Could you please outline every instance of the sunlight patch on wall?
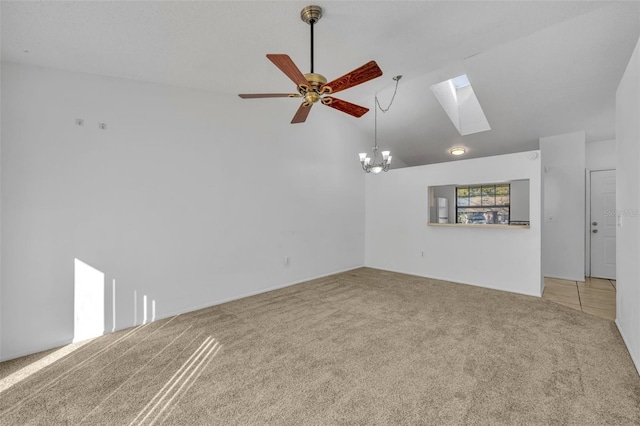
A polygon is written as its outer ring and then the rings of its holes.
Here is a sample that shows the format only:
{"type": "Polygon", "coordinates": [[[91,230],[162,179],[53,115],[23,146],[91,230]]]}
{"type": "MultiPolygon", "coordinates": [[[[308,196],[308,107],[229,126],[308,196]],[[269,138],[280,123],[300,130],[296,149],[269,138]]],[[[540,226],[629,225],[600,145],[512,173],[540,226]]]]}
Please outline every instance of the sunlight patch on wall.
{"type": "Polygon", "coordinates": [[[489,124],[466,74],[432,85],[431,89],[437,99],[458,131],[462,136],[486,131],[491,129],[489,124]]]}
{"type": "Polygon", "coordinates": [[[114,278],[112,281],[112,332],[116,332],[116,281],[114,278]]]}
{"type": "Polygon", "coordinates": [[[104,317],[104,306],[105,274],[97,269],[76,258],[74,260],[74,336],[73,341],[76,342],[103,335],[105,330],[104,317]]]}
{"type": "MultiPolygon", "coordinates": [[[[142,313],[141,324],[146,324],[152,322],[156,320],[156,303],[155,299],[149,299],[147,295],[143,293],[141,303],[142,313]]],[[[133,305],[134,325],[138,325],[138,299],[137,290],[134,290],[133,295],[133,305]]]]}
{"type": "Polygon", "coordinates": [[[145,324],[148,322],[148,318],[147,305],[148,305],[147,300],[147,295],[143,295],[143,324],[145,324]]]}

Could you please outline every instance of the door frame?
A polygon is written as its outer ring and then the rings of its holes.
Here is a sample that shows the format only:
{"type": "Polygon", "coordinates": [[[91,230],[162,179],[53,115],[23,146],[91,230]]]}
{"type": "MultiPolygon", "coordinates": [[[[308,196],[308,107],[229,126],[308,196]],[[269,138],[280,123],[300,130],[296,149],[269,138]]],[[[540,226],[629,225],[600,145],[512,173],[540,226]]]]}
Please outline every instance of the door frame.
{"type": "Polygon", "coordinates": [[[612,171],[616,171],[616,168],[607,167],[605,168],[596,168],[592,169],[586,168],[585,171],[585,277],[591,277],[591,200],[591,172],[612,171]]]}

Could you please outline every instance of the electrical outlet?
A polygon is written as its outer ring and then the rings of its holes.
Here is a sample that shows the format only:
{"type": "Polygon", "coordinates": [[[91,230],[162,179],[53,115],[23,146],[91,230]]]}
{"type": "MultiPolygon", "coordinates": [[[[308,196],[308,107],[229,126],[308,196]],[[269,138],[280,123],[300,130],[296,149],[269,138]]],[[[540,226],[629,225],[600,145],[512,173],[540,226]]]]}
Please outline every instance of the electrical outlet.
{"type": "Polygon", "coordinates": [[[284,264],[287,265],[289,264],[290,260],[291,259],[287,256],[285,257],[284,258],[284,264]]]}
{"type": "Polygon", "coordinates": [[[424,251],[421,252],[421,257],[424,257],[424,251]]]}

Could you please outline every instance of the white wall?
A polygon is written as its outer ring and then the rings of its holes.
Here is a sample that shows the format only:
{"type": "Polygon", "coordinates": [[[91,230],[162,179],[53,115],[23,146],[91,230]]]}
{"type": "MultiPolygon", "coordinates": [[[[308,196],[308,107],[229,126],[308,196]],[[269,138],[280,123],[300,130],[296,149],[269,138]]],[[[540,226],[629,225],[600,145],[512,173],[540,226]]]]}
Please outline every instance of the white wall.
{"type": "Polygon", "coordinates": [[[541,295],[541,173],[540,158],[530,159],[531,153],[518,153],[500,156],[458,161],[392,170],[384,175],[366,177],[366,265],[371,267],[538,296],[541,295]],[[427,225],[427,211],[429,207],[428,187],[451,184],[475,184],[506,181],[516,179],[530,179],[531,229],[496,229],[480,226],[473,228],[460,226],[440,227],[427,225]]]}
{"type": "Polygon", "coordinates": [[[364,265],[364,176],[356,155],[370,145],[349,122],[354,118],[317,105],[305,125],[288,124],[298,105],[290,100],[243,100],[234,96],[5,63],[2,64],[2,243],[1,360],[71,342],[73,337],[74,258],[105,274],[105,329],[122,329],[143,322],[143,299],[147,296],[148,321],[154,301],[156,319],[316,277],[364,265]],[[75,118],[84,118],[84,126],[75,126],[75,118]],[[107,130],[98,130],[99,121],[107,124],[107,130]],[[284,256],[290,256],[290,265],[285,265],[284,256]]]}
{"type": "Polygon", "coordinates": [[[585,253],[585,132],[581,131],[562,135],[540,138],[540,147],[542,158],[544,187],[543,194],[544,221],[542,229],[543,276],[572,280],[584,281],[585,253]]]}
{"type": "Polygon", "coordinates": [[[638,371],[640,371],[640,219],[640,122],[640,52],[640,40],[635,49],[616,93],[616,138],[617,142],[616,185],[616,208],[619,219],[616,238],[616,275],[617,279],[616,310],[616,322],[638,371]]]}
{"type": "MultiPolygon", "coordinates": [[[[1,356],[2,352],[2,317],[1,313],[3,296],[2,295],[2,240],[3,242],[2,233],[2,167],[2,146],[1,142],[2,136],[2,102],[0,101],[0,361],[2,358],[1,356]]],[[[0,83],[0,100],[2,99],[2,86],[0,83]]],[[[2,68],[0,65],[0,81],[2,81],[2,68]]]]}
{"type": "Polygon", "coordinates": [[[590,170],[595,170],[616,169],[616,140],[604,140],[606,141],[586,142],[586,168],[590,170]]]}

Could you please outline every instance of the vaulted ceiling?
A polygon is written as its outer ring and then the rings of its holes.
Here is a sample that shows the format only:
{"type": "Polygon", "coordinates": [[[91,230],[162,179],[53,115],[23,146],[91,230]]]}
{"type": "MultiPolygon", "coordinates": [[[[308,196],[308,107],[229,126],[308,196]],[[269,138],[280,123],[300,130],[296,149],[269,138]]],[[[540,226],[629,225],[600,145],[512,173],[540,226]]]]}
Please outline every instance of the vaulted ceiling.
{"type": "MultiPolygon", "coordinates": [[[[466,159],[538,148],[538,138],[585,129],[588,142],[615,138],[615,91],[640,34],[640,2],[494,1],[421,2],[417,1],[301,1],[119,2],[2,2],[1,7],[2,60],[219,92],[228,95],[259,92],[293,92],[293,84],[264,55],[268,53],[288,53],[303,72],[309,72],[309,26],[300,19],[300,9],[309,4],[320,4],[324,15],[315,28],[315,70],[331,80],[371,60],[376,60],[385,75],[339,94],[341,99],[372,108],[376,93],[383,107],[389,104],[393,90],[393,75],[403,75],[394,104],[386,114],[378,113],[378,142],[409,166],[453,160],[447,151],[456,144],[467,147],[466,159]],[[431,85],[467,73],[492,130],[461,137],[430,91],[431,85]]],[[[358,126],[373,142],[374,124],[373,109],[359,120],[330,109],[317,114],[317,105],[307,120],[326,120],[328,125],[358,126]]],[[[299,100],[283,99],[244,100],[231,95],[228,102],[260,102],[266,108],[281,110],[282,120],[288,123],[299,106],[299,100]]]]}

